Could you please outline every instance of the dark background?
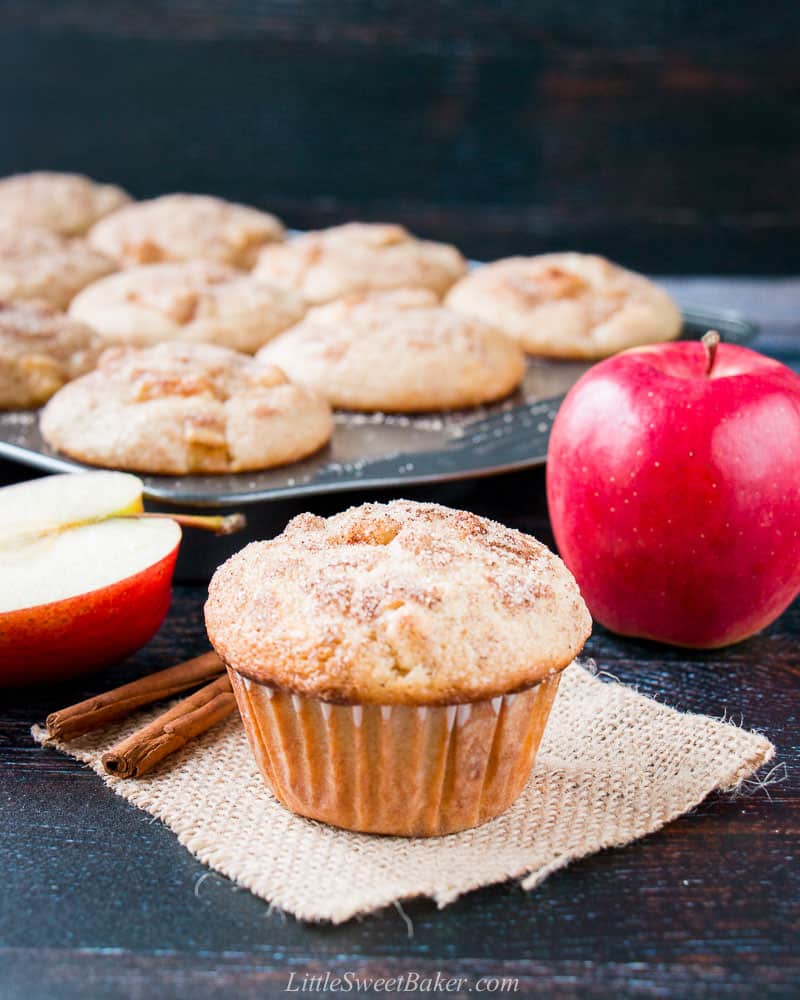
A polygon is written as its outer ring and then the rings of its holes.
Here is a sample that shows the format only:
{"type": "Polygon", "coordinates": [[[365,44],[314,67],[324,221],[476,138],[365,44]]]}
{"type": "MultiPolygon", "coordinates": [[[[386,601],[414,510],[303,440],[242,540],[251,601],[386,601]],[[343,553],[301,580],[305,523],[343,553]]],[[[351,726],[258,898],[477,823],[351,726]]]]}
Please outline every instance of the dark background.
{"type": "Polygon", "coordinates": [[[141,197],[177,188],[213,192],[271,208],[296,227],[318,226],[355,217],[400,220],[422,233],[453,239],[475,257],[568,248],[597,250],[641,269],[664,272],[793,273],[800,269],[800,4],[786,1],[702,3],[697,0],[568,0],[456,2],[452,0],[314,0],[310,2],[239,0],[165,0],[159,3],[118,0],[0,0],[0,173],[44,167],[79,170],[119,182],[141,197]]]}

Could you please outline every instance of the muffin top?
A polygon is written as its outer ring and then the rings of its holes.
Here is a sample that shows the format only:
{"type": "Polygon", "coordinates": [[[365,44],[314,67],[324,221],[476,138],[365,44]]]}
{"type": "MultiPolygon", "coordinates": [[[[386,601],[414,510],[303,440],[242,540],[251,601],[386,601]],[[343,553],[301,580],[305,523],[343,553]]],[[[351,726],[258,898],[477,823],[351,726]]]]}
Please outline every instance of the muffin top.
{"type": "Polygon", "coordinates": [[[473,514],[436,505],[400,500],[387,504],[367,503],[326,519],[307,513],[293,519],[279,537],[250,544],[220,567],[212,578],[205,613],[208,634],[217,652],[234,670],[260,683],[335,702],[433,705],[476,701],[524,689],[568,665],[580,651],[591,629],[591,619],[573,578],[560,559],[533,538],[473,514]]]}
{"type": "Polygon", "coordinates": [[[0,299],[39,299],[64,309],[79,290],[116,268],[111,260],[89,246],[86,240],[79,238],[68,238],[42,228],[29,227],[23,228],[0,218],[0,299]]]}
{"type": "Polygon", "coordinates": [[[212,345],[167,342],[147,349],[111,348],[103,352],[96,369],[64,386],[46,405],[39,420],[43,436],[52,447],[89,464],[159,474],[221,473],[263,469],[295,461],[320,448],[331,436],[333,418],[326,402],[311,391],[291,384],[281,370],[234,351],[212,345]]]}
{"type": "Polygon", "coordinates": [[[310,302],[319,304],[352,294],[375,290],[408,287],[428,288],[440,298],[466,270],[465,260],[456,248],[448,244],[417,239],[400,225],[392,224],[355,222],[297,236],[285,244],[266,247],[259,255],[255,272],[266,280],[294,289],[310,302]]]}
{"type": "Polygon", "coordinates": [[[523,352],[514,341],[485,323],[443,308],[432,292],[421,288],[352,296],[311,310],[303,321],[272,341],[259,354],[260,358],[280,366],[295,381],[317,390],[336,407],[365,411],[422,412],[469,407],[508,396],[521,380],[525,369],[523,352]]]}
{"type": "Polygon", "coordinates": [[[13,175],[0,179],[0,219],[16,226],[29,226],[40,227],[64,236],[83,235],[98,220],[130,201],[129,196],[120,188],[113,185],[98,183],[83,175],[45,171],[13,175]]]}
{"type": "Polygon", "coordinates": [[[66,382],[88,371],[96,361],[101,349],[100,342],[93,330],[83,324],[70,319],[58,310],[42,302],[28,301],[10,302],[0,301],[0,408],[34,407],[42,404],[66,382]]]}
{"type": "Polygon", "coordinates": [[[503,259],[477,268],[452,288],[446,298],[446,305],[465,314],[490,321],[519,343],[530,354],[573,359],[599,359],[631,347],[675,338],[679,335],[682,323],[680,312],[667,293],[645,277],[621,267],[600,256],[570,252],[503,259]]]}
{"type": "Polygon", "coordinates": [[[155,264],[127,269],[96,282],[81,292],[70,305],[70,315],[93,326],[107,342],[144,347],[168,340],[213,343],[240,351],[252,353],[302,317],[306,306],[296,294],[270,285],[228,266],[208,261],[196,261],[155,264]]]}
{"type": "Polygon", "coordinates": [[[180,260],[205,259],[242,268],[252,268],[258,252],[266,243],[283,239],[283,226],[274,216],[254,208],[206,195],[175,193],[129,205],[96,224],[88,235],[93,246],[125,266],[180,260]]]}

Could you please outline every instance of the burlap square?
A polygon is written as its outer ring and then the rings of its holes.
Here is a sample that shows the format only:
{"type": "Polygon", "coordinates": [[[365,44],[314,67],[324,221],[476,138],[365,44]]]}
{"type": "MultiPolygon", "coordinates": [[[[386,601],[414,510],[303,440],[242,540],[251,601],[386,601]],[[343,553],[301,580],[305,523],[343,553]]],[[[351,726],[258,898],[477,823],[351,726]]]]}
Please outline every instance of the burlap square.
{"type": "MultiPolygon", "coordinates": [[[[470,889],[517,877],[528,890],[571,861],[604,848],[622,845],[653,831],[700,803],[714,789],[733,789],[774,756],[774,748],[765,737],[700,715],[678,713],[616,682],[604,681],[577,663],[566,669],[531,779],[519,800],[508,812],[481,828],[442,838],[419,840],[352,834],[293,816],[272,797],[256,770],[238,717],[229,720],[159,766],[151,775],[139,780],[103,777],[116,793],[162,820],[197,858],[271,903],[305,920],[340,922],[399,900],[421,895],[432,896],[442,907],[470,889]]],[[[155,709],[104,732],[58,747],[103,774],[98,758],[107,747],[157,714],[155,709]]],[[[43,732],[35,730],[36,739],[46,743],[43,732]]]]}

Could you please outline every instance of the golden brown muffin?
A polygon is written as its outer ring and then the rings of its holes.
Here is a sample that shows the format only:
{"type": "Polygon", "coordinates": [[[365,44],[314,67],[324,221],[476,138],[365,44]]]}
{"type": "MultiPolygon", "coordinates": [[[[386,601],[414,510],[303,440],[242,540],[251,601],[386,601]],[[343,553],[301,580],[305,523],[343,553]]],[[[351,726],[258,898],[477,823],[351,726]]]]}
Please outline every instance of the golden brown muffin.
{"type": "Polygon", "coordinates": [[[254,273],[266,280],[299,292],[307,301],[319,304],[352,294],[378,290],[415,287],[428,289],[441,298],[447,290],[466,271],[466,262],[458,250],[447,244],[417,239],[400,225],[373,223],[350,223],[345,225],[298,235],[283,245],[266,247],[259,256],[254,273]]]}
{"type": "Polygon", "coordinates": [[[283,225],[273,215],[248,206],[205,195],[175,193],[132,204],[103,219],[90,230],[89,239],[95,248],[125,266],[198,259],[207,260],[240,268],[251,268],[260,249],[267,244],[284,238],[283,225]]]}
{"type": "Polygon", "coordinates": [[[561,561],[534,539],[472,514],[431,504],[397,501],[387,504],[367,504],[326,519],[309,514],[294,519],[277,539],[252,543],[218,569],[211,582],[205,613],[210,640],[227,665],[256,760],[277,797],[293,810],[330,823],[364,831],[413,835],[441,834],[481,823],[509,807],[527,779],[562,669],[578,654],[590,631],[590,618],[573,578],[561,561]]]}
{"type": "Polygon", "coordinates": [[[94,283],[79,294],[70,305],[70,315],[93,326],[107,343],[144,347],[168,340],[216,344],[250,354],[302,318],[306,304],[294,293],[267,284],[226,265],[197,260],[188,262],[159,264],[130,268],[94,283]]]}
{"type": "Polygon", "coordinates": [[[70,318],[46,303],[31,301],[8,302],[0,301],[0,409],[29,408],[42,405],[65,383],[91,370],[101,351],[101,342],[92,329],[70,318]]]}
{"type": "Polygon", "coordinates": [[[97,221],[130,201],[129,195],[120,188],[109,184],[102,184],[82,175],[47,171],[39,171],[0,178],[0,219],[13,226],[42,228],[63,236],[83,235],[97,221]]]}
{"type": "Polygon", "coordinates": [[[318,391],[335,407],[362,411],[423,412],[471,407],[506,397],[521,383],[525,369],[524,354],[515,342],[494,328],[442,307],[433,293],[419,288],[349,297],[311,310],[304,320],[271,342],[258,354],[261,359],[282,367],[292,380],[318,391]]]}
{"type": "Polygon", "coordinates": [[[112,348],[103,352],[96,370],[64,386],[43,409],[40,424],[43,436],[50,446],[91,465],[157,474],[211,474],[263,469],[296,461],[323,447],[332,433],[332,416],[326,401],[309,390],[290,384],[280,370],[233,351],[206,344],[165,343],[148,349],[112,348]]]}
{"type": "Polygon", "coordinates": [[[39,299],[61,309],[65,309],[73,297],[87,285],[115,270],[113,262],[90,247],[85,240],[78,238],[67,238],[41,228],[21,228],[0,219],[0,299],[39,299]]]}
{"type": "Polygon", "coordinates": [[[601,257],[576,253],[555,253],[538,256],[506,258],[477,268],[451,288],[445,304],[461,313],[490,322],[514,339],[530,354],[559,358],[592,360],[605,357],[627,348],[676,338],[681,331],[682,321],[680,312],[667,293],[643,276],[620,267],[601,257]]]}

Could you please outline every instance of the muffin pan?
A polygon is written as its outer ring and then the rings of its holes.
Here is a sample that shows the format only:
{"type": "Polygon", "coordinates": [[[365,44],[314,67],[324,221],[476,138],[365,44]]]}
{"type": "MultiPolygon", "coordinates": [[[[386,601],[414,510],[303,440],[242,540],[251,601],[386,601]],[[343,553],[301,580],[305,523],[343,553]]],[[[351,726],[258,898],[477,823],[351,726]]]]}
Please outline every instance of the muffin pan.
{"type": "MultiPolygon", "coordinates": [[[[502,403],[462,412],[416,416],[337,413],[333,440],[324,450],[301,462],[267,471],[214,476],[143,476],[146,497],[164,504],[212,508],[349,491],[403,487],[473,478],[544,464],[549,434],[561,397],[590,365],[530,358],[522,387],[502,403]]],[[[36,411],[10,411],[0,414],[0,455],[47,472],[75,471],[88,467],[54,452],[41,439],[36,411]]],[[[756,326],[734,311],[684,307],[684,339],[697,339],[710,328],[718,329],[725,341],[745,345],[757,333],[756,326]]]]}

